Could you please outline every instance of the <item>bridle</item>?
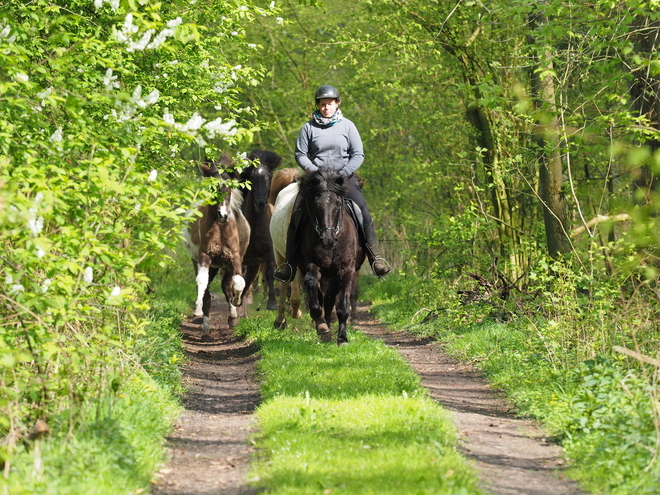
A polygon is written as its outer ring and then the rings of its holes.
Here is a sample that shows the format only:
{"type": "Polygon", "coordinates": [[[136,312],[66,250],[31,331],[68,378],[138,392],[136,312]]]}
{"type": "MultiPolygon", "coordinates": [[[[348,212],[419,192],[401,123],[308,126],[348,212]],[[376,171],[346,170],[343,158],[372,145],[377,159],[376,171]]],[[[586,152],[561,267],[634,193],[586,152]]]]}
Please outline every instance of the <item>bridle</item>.
{"type": "Polygon", "coordinates": [[[321,227],[319,223],[316,215],[312,215],[308,203],[307,206],[308,215],[314,219],[314,228],[318,235],[322,236],[324,232],[329,231],[333,231],[335,236],[339,233],[342,227],[343,223],[343,203],[340,207],[340,209],[335,227],[321,227]]]}

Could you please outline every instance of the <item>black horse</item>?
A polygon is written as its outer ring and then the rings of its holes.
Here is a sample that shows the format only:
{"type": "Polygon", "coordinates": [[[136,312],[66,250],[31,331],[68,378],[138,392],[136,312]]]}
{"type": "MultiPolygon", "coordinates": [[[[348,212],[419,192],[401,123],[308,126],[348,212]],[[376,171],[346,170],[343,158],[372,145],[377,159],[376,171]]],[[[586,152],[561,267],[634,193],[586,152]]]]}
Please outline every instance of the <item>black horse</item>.
{"type": "Polygon", "coordinates": [[[303,283],[308,295],[310,315],[314,322],[319,336],[325,342],[331,341],[329,323],[333,307],[336,311],[339,326],[337,344],[348,344],[346,325],[350,313],[352,296],[357,290],[358,271],[364,261],[366,254],[359,240],[357,227],[346,206],[347,180],[337,173],[316,171],[300,179],[300,193],[302,201],[303,220],[301,238],[299,268],[304,276],[303,283]]]}
{"type": "MultiPolygon", "coordinates": [[[[243,299],[247,297],[262,267],[264,267],[264,277],[267,284],[268,296],[267,310],[276,310],[278,306],[274,285],[275,260],[272,241],[269,228],[272,211],[272,206],[268,202],[272,178],[274,169],[280,165],[282,158],[274,152],[256,149],[247,157],[252,163],[242,171],[239,177],[239,182],[243,183],[250,182],[249,188],[241,189],[243,195],[242,212],[249,223],[251,228],[251,232],[249,244],[243,259],[246,284],[243,294],[243,299]]],[[[247,313],[247,305],[243,305],[243,311],[247,313]]]]}

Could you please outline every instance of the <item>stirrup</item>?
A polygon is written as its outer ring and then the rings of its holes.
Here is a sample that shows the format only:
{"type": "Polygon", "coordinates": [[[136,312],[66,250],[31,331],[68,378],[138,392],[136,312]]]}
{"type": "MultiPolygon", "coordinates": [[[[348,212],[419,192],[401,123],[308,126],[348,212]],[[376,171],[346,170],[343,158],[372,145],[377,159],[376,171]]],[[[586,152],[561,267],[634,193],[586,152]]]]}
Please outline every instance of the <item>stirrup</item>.
{"type": "Polygon", "coordinates": [[[281,282],[290,283],[293,279],[295,275],[295,269],[290,263],[286,262],[277,267],[277,269],[273,275],[275,279],[281,282]],[[289,270],[289,274],[288,279],[284,277],[282,272],[288,268],[289,270]]]}
{"type": "Polygon", "coordinates": [[[372,264],[371,262],[371,267],[372,271],[376,277],[380,279],[392,271],[392,270],[391,266],[387,260],[381,257],[376,257],[378,258],[374,258],[372,264]],[[375,269],[375,265],[377,261],[379,261],[383,262],[386,266],[386,271],[380,275],[377,274],[375,269]]]}

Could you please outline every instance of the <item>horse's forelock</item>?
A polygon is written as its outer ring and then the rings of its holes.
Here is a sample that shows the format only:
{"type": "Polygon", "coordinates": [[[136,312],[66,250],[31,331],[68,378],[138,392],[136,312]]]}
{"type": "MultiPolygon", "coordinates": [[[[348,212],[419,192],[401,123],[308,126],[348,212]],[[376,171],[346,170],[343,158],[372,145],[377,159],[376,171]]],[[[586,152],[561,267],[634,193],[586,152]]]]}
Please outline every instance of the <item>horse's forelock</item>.
{"type": "Polygon", "coordinates": [[[324,172],[318,171],[306,175],[301,180],[300,189],[302,194],[306,197],[310,196],[315,197],[327,191],[337,194],[341,196],[346,196],[348,184],[346,178],[335,172],[324,172]]]}

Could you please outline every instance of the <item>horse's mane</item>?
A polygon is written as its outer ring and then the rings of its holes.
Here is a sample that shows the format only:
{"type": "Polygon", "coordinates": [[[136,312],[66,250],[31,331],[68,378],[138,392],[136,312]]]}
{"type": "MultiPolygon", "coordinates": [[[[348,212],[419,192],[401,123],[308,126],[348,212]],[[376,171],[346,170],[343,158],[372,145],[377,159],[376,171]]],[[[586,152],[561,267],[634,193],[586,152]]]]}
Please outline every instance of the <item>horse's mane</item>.
{"type": "Polygon", "coordinates": [[[343,197],[347,195],[348,182],[345,177],[334,171],[318,171],[307,174],[300,179],[300,193],[304,197],[315,197],[321,194],[329,191],[343,197]]]}
{"type": "Polygon", "coordinates": [[[254,149],[247,158],[250,160],[254,160],[258,159],[262,165],[266,167],[272,171],[280,165],[283,158],[276,153],[266,150],[254,149]]]}
{"type": "Polygon", "coordinates": [[[242,191],[237,189],[231,189],[231,198],[230,202],[231,204],[231,208],[235,211],[240,211],[244,200],[244,196],[242,191]]]}

